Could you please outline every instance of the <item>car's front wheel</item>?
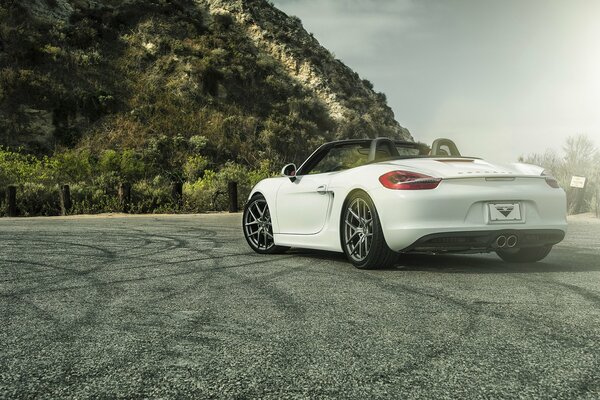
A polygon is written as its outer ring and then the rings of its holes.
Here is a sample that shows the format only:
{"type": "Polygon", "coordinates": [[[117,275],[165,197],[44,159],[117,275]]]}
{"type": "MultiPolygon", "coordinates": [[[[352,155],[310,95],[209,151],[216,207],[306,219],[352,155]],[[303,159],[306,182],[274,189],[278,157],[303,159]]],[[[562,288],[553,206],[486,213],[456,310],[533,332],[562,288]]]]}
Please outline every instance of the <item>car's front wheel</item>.
{"type": "Polygon", "coordinates": [[[371,269],[384,268],[392,265],[397,259],[397,254],[388,247],[383,235],[382,229],[376,208],[370,197],[364,192],[354,192],[346,201],[342,212],[341,231],[341,238],[343,251],[350,262],[356,267],[362,269],[371,269]]]}
{"type": "Polygon", "coordinates": [[[506,262],[513,263],[522,263],[535,262],[539,261],[543,259],[549,254],[552,249],[551,245],[544,246],[525,248],[506,250],[497,250],[496,252],[500,258],[506,262]]]}
{"type": "Polygon", "coordinates": [[[245,207],[242,221],[244,236],[249,245],[255,252],[263,254],[270,254],[282,252],[289,248],[275,245],[274,240],[270,211],[267,202],[263,195],[259,194],[255,194],[248,202],[245,207]]]}

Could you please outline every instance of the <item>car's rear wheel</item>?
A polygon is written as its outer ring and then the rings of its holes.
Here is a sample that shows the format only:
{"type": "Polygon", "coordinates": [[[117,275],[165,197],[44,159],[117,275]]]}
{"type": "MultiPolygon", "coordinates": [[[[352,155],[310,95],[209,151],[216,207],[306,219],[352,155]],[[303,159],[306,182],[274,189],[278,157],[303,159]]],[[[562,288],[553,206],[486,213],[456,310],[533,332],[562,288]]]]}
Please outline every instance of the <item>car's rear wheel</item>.
{"type": "Polygon", "coordinates": [[[242,220],[244,236],[249,245],[255,252],[263,254],[270,254],[282,252],[288,249],[287,247],[277,246],[274,241],[270,211],[265,198],[260,194],[256,194],[248,202],[245,207],[242,220]]]}
{"type": "Polygon", "coordinates": [[[342,214],[341,231],[342,248],[349,261],[356,267],[362,269],[371,269],[384,268],[392,265],[397,259],[397,254],[390,249],[385,241],[377,212],[373,202],[369,196],[364,192],[355,192],[349,196],[345,203],[342,214]]]}
{"type": "Polygon", "coordinates": [[[500,258],[506,262],[513,263],[520,263],[535,262],[539,261],[543,259],[549,254],[552,249],[552,245],[547,245],[545,246],[523,248],[507,250],[497,250],[496,252],[500,258]]]}

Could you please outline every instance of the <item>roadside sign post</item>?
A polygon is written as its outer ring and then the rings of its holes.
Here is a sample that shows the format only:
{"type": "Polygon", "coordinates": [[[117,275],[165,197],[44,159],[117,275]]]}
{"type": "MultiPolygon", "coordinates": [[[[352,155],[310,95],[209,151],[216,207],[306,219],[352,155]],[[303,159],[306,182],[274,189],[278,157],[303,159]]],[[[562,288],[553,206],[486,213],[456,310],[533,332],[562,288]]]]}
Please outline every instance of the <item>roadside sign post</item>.
{"type": "Polygon", "coordinates": [[[585,177],[576,176],[572,176],[570,187],[574,188],[576,193],[575,196],[575,200],[572,209],[572,214],[577,214],[581,213],[581,210],[583,206],[586,186],[587,180],[585,177]]]}
{"type": "Polygon", "coordinates": [[[600,218],[600,182],[596,182],[596,218],[600,218]]]}

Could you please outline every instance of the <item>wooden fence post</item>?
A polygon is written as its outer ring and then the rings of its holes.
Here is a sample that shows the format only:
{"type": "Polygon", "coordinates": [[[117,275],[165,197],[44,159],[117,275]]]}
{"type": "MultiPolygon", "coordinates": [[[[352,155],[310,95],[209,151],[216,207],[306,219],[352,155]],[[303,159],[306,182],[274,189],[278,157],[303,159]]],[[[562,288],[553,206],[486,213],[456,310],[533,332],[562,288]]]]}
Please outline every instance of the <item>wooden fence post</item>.
{"type": "Polygon", "coordinates": [[[63,185],[60,189],[60,199],[61,215],[65,216],[68,215],[72,207],[72,202],[70,190],[70,186],[68,185],[63,185]]]}
{"type": "Polygon", "coordinates": [[[238,193],[237,182],[230,182],[228,183],[229,205],[229,212],[231,213],[235,213],[239,211],[238,208],[238,193]]]}
{"type": "Polygon", "coordinates": [[[183,182],[176,181],[178,182],[172,182],[172,197],[174,202],[177,207],[181,207],[183,200],[183,182]]]}
{"type": "Polygon", "coordinates": [[[122,212],[127,213],[129,210],[131,199],[131,185],[126,182],[122,182],[124,183],[120,183],[118,190],[118,194],[120,206],[122,212]]]}
{"type": "Polygon", "coordinates": [[[9,185],[7,189],[8,216],[11,217],[15,217],[17,216],[16,195],[17,188],[13,185],[9,185]]]}

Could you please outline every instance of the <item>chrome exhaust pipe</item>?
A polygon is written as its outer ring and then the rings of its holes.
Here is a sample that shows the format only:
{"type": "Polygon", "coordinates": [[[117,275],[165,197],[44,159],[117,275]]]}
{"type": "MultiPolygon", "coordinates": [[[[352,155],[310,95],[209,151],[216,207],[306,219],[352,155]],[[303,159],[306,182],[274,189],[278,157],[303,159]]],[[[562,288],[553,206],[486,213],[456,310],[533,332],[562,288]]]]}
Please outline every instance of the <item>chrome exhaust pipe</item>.
{"type": "Polygon", "coordinates": [[[518,237],[517,239],[516,235],[510,235],[506,240],[506,246],[510,248],[513,248],[517,245],[518,241],[518,237]]]}
{"type": "Polygon", "coordinates": [[[503,235],[499,235],[501,236],[498,236],[495,242],[495,243],[498,248],[502,248],[506,246],[507,242],[507,238],[503,235]]]}

